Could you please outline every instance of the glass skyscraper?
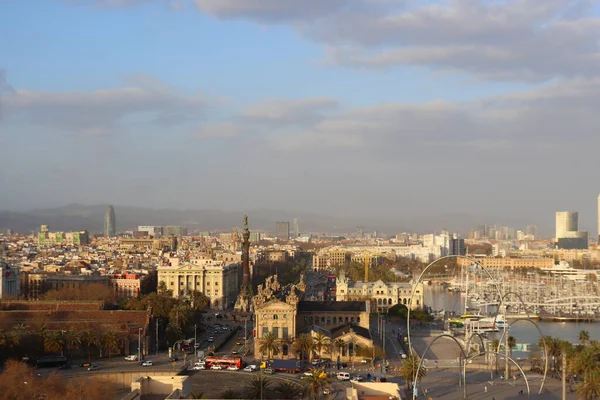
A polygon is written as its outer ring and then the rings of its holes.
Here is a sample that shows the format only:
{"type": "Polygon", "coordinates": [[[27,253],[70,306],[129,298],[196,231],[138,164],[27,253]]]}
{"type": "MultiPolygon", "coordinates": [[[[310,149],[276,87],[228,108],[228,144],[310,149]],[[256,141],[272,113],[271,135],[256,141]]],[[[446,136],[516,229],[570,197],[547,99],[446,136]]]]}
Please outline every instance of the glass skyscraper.
{"type": "Polygon", "coordinates": [[[115,214],[113,206],[109,205],[106,209],[104,220],[104,237],[116,237],[116,223],[115,214]]]}

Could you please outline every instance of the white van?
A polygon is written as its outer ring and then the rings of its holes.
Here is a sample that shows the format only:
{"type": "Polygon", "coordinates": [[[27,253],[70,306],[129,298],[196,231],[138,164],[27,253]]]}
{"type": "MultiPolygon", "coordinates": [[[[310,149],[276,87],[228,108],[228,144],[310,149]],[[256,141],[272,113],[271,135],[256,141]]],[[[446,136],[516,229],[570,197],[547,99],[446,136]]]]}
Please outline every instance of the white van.
{"type": "Polygon", "coordinates": [[[337,375],[337,379],[339,380],[346,381],[351,379],[350,374],[347,372],[338,372],[337,375]]]}

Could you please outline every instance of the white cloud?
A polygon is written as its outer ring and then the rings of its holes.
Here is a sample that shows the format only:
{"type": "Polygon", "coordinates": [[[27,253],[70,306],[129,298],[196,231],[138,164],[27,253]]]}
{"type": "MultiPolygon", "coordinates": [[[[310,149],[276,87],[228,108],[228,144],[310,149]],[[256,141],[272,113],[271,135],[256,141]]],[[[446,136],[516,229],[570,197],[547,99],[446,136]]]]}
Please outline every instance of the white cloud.
{"type": "Polygon", "coordinates": [[[124,76],[125,86],[120,88],[99,90],[91,92],[46,92],[23,90],[18,90],[3,96],[6,118],[39,125],[58,128],[71,132],[91,132],[116,129],[118,125],[128,118],[136,118],[164,126],[168,123],[172,126],[184,121],[188,118],[195,120],[201,116],[212,101],[201,95],[187,95],[169,87],[155,78],[146,75],[124,76]]]}
{"type": "Polygon", "coordinates": [[[309,98],[307,99],[268,99],[249,105],[242,113],[244,119],[248,121],[268,123],[272,123],[280,125],[287,125],[291,124],[298,125],[303,125],[321,119],[323,114],[336,109],[340,105],[337,100],[329,98],[309,98]]]}

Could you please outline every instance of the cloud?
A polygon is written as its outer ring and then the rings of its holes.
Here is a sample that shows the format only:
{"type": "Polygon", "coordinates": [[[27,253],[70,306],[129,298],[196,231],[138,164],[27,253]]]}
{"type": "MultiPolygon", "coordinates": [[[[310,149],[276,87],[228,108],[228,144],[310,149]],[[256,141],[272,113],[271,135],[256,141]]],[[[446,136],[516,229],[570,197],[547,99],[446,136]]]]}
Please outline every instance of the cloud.
{"type": "MultiPolygon", "coordinates": [[[[264,146],[292,153],[338,150],[337,157],[345,153],[355,155],[357,150],[366,158],[394,159],[400,150],[411,149],[403,156],[408,159],[428,158],[443,151],[458,152],[478,152],[496,157],[505,152],[513,154],[541,150],[554,152],[571,148],[575,142],[600,145],[600,139],[596,127],[600,122],[596,111],[600,105],[600,79],[579,78],[507,95],[486,97],[476,101],[460,102],[434,101],[422,104],[390,103],[347,110],[339,107],[333,100],[317,102],[313,99],[287,101],[283,100],[270,100],[251,105],[231,117],[230,121],[205,128],[201,137],[238,137],[247,132],[261,140],[264,146]],[[311,104],[311,119],[301,112],[295,114],[287,112],[290,104],[311,104]],[[271,124],[265,125],[264,118],[271,124]]],[[[452,158],[444,154],[443,159],[452,158]]]]}
{"type": "Polygon", "coordinates": [[[279,125],[305,125],[321,119],[324,114],[335,109],[339,106],[339,102],[335,99],[329,98],[310,98],[306,99],[268,99],[252,104],[245,109],[242,114],[245,121],[255,122],[279,125]]]}
{"type": "Polygon", "coordinates": [[[244,134],[244,129],[243,125],[230,122],[224,122],[222,123],[210,123],[206,124],[200,128],[196,134],[196,137],[200,139],[228,139],[238,137],[244,134]]]}
{"type": "Polygon", "coordinates": [[[217,18],[224,19],[236,19],[245,18],[257,21],[263,23],[277,23],[295,21],[312,20],[330,15],[343,9],[353,3],[359,3],[355,0],[241,0],[194,0],[193,2],[200,11],[217,18]]]}
{"type": "Polygon", "coordinates": [[[188,95],[170,87],[153,77],[141,74],[123,77],[124,86],[120,88],[98,90],[91,92],[47,92],[24,90],[19,89],[4,96],[5,114],[7,119],[54,128],[70,132],[82,132],[85,136],[91,132],[105,132],[117,130],[118,126],[130,119],[162,126],[174,126],[189,120],[197,120],[211,104],[211,100],[201,95],[188,95]]]}

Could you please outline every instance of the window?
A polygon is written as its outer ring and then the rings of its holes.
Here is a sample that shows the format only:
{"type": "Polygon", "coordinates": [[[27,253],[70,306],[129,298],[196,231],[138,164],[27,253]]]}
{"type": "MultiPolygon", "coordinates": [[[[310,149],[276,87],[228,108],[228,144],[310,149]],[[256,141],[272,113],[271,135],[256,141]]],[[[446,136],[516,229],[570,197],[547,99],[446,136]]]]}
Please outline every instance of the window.
{"type": "Polygon", "coordinates": [[[265,313],[263,316],[264,319],[267,319],[268,317],[267,313],[266,315],[265,313]]]}
{"type": "Polygon", "coordinates": [[[354,323],[355,322],[355,318],[353,317],[351,317],[351,323],[354,323]]]}
{"type": "Polygon", "coordinates": [[[214,282],[215,287],[216,286],[219,286],[219,282],[214,282]]]}
{"type": "Polygon", "coordinates": [[[277,320],[278,319],[278,315],[276,314],[274,314],[273,317],[274,320],[277,320]]]}
{"type": "Polygon", "coordinates": [[[286,344],[285,343],[282,347],[282,352],[283,356],[287,356],[289,354],[288,345],[286,344]]]}
{"type": "Polygon", "coordinates": [[[283,319],[287,319],[287,314],[283,314],[283,319]]]}
{"type": "Polygon", "coordinates": [[[325,322],[325,317],[321,317],[321,324],[324,324],[325,322]]]}
{"type": "Polygon", "coordinates": [[[345,317],[345,323],[348,323],[348,317],[345,317]]]}
{"type": "Polygon", "coordinates": [[[173,286],[174,284],[175,283],[171,281],[170,284],[170,286],[173,286]]]}
{"type": "Polygon", "coordinates": [[[286,339],[289,337],[288,327],[283,327],[282,330],[282,336],[285,340],[286,339]]]}
{"type": "Polygon", "coordinates": [[[207,286],[210,286],[211,284],[211,282],[207,282],[207,286]]]}
{"type": "Polygon", "coordinates": [[[337,323],[337,319],[334,315],[333,320],[333,324],[336,325],[337,323]]]}
{"type": "Polygon", "coordinates": [[[262,337],[265,337],[267,335],[268,331],[268,327],[263,327],[262,332],[262,337]]]}
{"type": "Polygon", "coordinates": [[[279,327],[273,327],[272,330],[273,335],[275,338],[279,338],[279,327]]]}
{"type": "Polygon", "coordinates": [[[326,323],[328,326],[331,325],[331,319],[328,315],[326,322],[326,323]]]}
{"type": "Polygon", "coordinates": [[[360,317],[357,317],[357,323],[360,323],[360,317]]]}

